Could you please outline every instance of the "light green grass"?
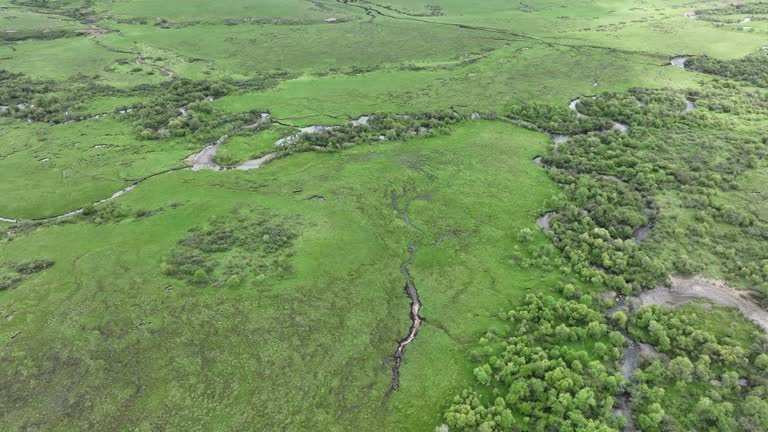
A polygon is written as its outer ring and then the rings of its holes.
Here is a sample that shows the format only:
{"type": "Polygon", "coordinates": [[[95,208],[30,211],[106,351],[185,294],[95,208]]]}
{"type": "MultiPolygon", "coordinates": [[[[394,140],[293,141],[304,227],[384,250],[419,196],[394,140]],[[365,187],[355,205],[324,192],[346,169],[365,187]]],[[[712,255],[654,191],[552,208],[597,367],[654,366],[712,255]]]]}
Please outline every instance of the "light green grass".
{"type": "Polygon", "coordinates": [[[284,82],[276,88],[261,92],[228,96],[213,103],[233,113],[267,106],[278,118],[298,118],[294,122],[303,124],[326,123],[338,123],[339,120],[327,116],[350,118],[373,112],[410,112],[424,110],[440,110],[452,107],[467,110],[503,112],[508,105],[534,99],[563,104],[583,94],[593,94],[605,91],[621,91],[634,86],[659,87],[675,87],[694,86],[702,76],[664,65],[667,61],[641,55],[625,55],[598,50],[536,47],[521,44],[516,47],[505,48],[476,63],[446,70],[416,71],[381,71],[355,76],[304,77],[284,82]]]}
{"type": "Polygon", "coordinates": [[[117,201],[131,208],[165,208],[154,216],[107,225],[77,224],[46,228],[2,245],[5,260],[47,256],[58,264],[14,290],[0,293],[0,301],[12,309],[15,318],[3,327],[3,334],[23,333],[0,349],[7,370],[44,377],[46,392],[24,386],[11,375],[2,373],[3,388],[24,395],[24,403],[11,403],[1,421],[6,430],[16,429],[45,412],[46,424],[75,430],[87,423],[99,428],[178,429],[306,429],[343,430],[371,423],[381,430],[421,430],[439,425],[438,412],[457,388],[466,384],[470,374],[465,347],[428,323],[408,351],[403,368],[403,390],[392,397],[390,410],[381,405],[392,374],[387,360],[408,328],[408,303],[398,268],[414,235],[419,246],[413,272],[425,306],[424,316],[442,324],[455,338],[468,339],[491,322],[491,312],[513,303],[528,288],[556,279],[556,275],[524,271],[507,262],[504,252],[515,244],[514,230],[532,226],[534,212],[555,188],[529,159],[547,145],[545,137],[502,123],[474,122],[446,137],[361,146],[340,154],[302,154],[282,159],[254,172],[180,172],[153,179],[117,201]],[[256,205],[289,218],[299,217],[303,227],[292,262],[296,272],[286,280],[267,281],[266,287],[229,289],[194,288],[159,274],[159,263],[188,229],[240,205],[256,205]],[[400,192],[404,186],[424,197],[413,203],[412,218],[430,234],[419,238],[392,209],[390,192],[400,192]],[[312,194],[325,196],[323,203],[306,199],[312,194]],[[187,204],[174,210],[167,206],[172,200],[187,204]],[[74,408],[78,400],[90,406],[84,410],[74,408]],[[85,373],[91,363],[100,365],[93,373],[85,373]],[[435,367],[447,372],[438,378],[435,367]],[[483,207],[496,197],[494,206],[483,207]]]}
{"type": "Polygon", "coordinates": [[[296,0],[262,0],[258,2],[245,2],[241,0],[225,0],[212,3],[205,0],[194,0],[190,1],[174,0],[160,2],[152,0],[122,0],[118,2],[99,0],[96,5],[96,9],[118,17],[135,17],[146,18],[152,22],[157,16],[173,21],[193,21],[249,17],[305,19],[322,19],[338,15],[333,1],[315,3],[296,0]]]}
{"type": "Polygon", "coordinates": [[[34,126],[18,123],[9,123],[3,128],[4,142],[0,146],[0,152],[8,157],[0,161],[0,193],[3,197],[2,204],[2,216],[17,219],[41,218],[65,213],[109,196],[137,180],[155,173],[182,165],[181,160],[197,149],[185,143],[172,141],[161,143],[150,141],[139,142],[135,139],[129,126],[109,118],[55,126],[34,126]]]}
{"type": "Polygon", "coordinates": [[[235,165],[241,162],[257,158],[261,155],[275,150],[275,142],[285,136],[290,134],[289,128],[273,127],[273,128],[256,132],[257,133],[236,136],[229,139],[224,145],[219,148],[216,158],[217,162],[222,165],[235,165]]]}

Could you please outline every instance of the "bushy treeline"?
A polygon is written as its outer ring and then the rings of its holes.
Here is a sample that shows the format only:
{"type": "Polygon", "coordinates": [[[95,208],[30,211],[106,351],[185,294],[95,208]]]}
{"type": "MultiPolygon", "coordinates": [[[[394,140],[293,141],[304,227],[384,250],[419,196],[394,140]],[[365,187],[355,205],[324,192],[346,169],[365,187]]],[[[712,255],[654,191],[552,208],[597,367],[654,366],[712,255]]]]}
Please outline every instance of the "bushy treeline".
{"type": "Polygon", "coordinates": [[[11,32],[7,31],[0,32],[0,40],[7,42],[17,42],[31,39],[44,40],[49,40],[70,37],[76,37],[80,35],[71,30],[48,30],[44,31],[34,30],[20,30],[11,32]]]}
{"type": "MultiPolygon", "coordinates": [[[[672,193],[690,203],[704,206],[707,219],[735,226],[742,232],[734,242],[721,242],[721,249],[731,251],[726,245],[741,241],[746,245],[755,245],[747,240],[756,236],[763,238],[767,224],[745,210],[719,205],[711,198],[714,193],[737,189],[737,179],[745,170],[757,167],[768,151],[765,140],[740,125],[738,117],[723,114],[718,96],[727,91],[731,96],[724,102],[733,106],[729,111],[744,112],[746,118],[754,114],[765,114],[765,95],[723,87],[722,83],[715,83],[690,94],[669,90],[633,90],[626,94],[609,93],[583,103],[583,111],[591,116],[615,119],[630,124],[630,133],[598,132],[575,136],[569,141],[558,145],[543,161],[550,169],[550,175],[562,188],[565,197],[551,204],[558,209],[552,220],[552,238],[574,270],[586,280],[607,285],[617,291],[628,293],[644,286],[653,286],[672,272],[690,273],[701,270],[699,265],[683,255],[674,260],[663,259],[658,255],[663,246],[656,248],[637,243],[635,234],[639,229],[655,226],[659,213],[658,197],[672,193]],[[696,100],[696,109],[685,113],[686,98],[696,100]]],[[[736,274],[748,274],[753,282],[765,283],[768,279],[763,269],[768,252],[764,247],[756,246],[742,260],[724,259],[721,264],[736,274]]],[[[670,232],[653,232],[658,245],[670,232]]],[[[675,235],[670,241],[687,243],[684,235],[675,235]]],[[[706,229],[706,223],[689,229],[706,229]]]]}
{"type": "Polygon", "coordinates": [[[0,115],[23,119],[36,122],[61,123],[72,121],[81,121],[89,116],[85,114],[77,112],[77,106],[97,96],[114,95],[123,95],[124,91],[98,84],[88,77],[84,77],[77,83],[64,83],[56,81],[32,79],[21,74],[0,70],[0,106],[0,115]]]}
{"type": "Polygon", "coordinates": [[[45,258],[40,258],[27,261],[18,262],[12,261],[0,267],[0,292],[14,288],[20,284],[26,278],[55,265],[53,261],[45,258]]]}
{"type": "MultiPolygon", "coordinates": [[[[229,125],[229,128],[256,123],[261,118],[261,112],[246,112],[233,115],[225,113],[213,106],[209,101],[235,91],[240,87],[230,83],[215,81],[198,81],[178,79],[167,85],[159,92],[151,88],[146,90],[152,97],[135,105],[126,114],[126,118],[133,122],[138,137],[142,139],[158,139],[188,136],[201,143],[215,140],[220,135],[222,126],[229,125]]],[[[250,82],[249,86],[258,87],[266,81],[250,82]]],[[[138,88],[133,91],[142,90],[138,88]]]]}
{"type": "Polygon", "coordinates": [[[288,151],[305,151],[309,150],[322,151],[334,151],[367,142],[402,140],[406,140],[416,136],[432,136],[450,133],[450,127],[464,120],[457,112],[447,111],[438,111],[404,115],[379,113],[369,116],[368,120],[362,124],[355,124],[351,122],[341,126],[326,128],[320,132],[300,134],[295,142],[287,145],[288,151]]]}
{"type": "Polygon", "coordinates": [[[479,341],[481,364],[474,369],[475,386],[455,397],[444,418],[451,430],[472,431],[552,430],[563,431],[621,431],[625,424],[623,418],[613,412],[620,404],[616,397],[622,393],[626,383],[615,367],[616,362],[622,358],[621,348],[627,343],[621,333],[611,329],[603,316],[593,304],[596,300],[590,296],[582,296],[578,301],[528,294],[523,305],[501,316],[511,324],[511,337],[488,331],[479,341]]]}
{"type": "Polygon", "coordinates": [[[256,209],[246,208],[238,208],[230,215],[213,219],[207,226],[190,229],[190,235],[179,241],[175,250],[163,261],[161,268],[164,273],[197,286],[218,286],[237,287],[246,279],[251,278],[252,282],[259,283],[270,277],[282,278],[293,272],[289,260],[293,243],[299,234],[295,227],[296,220],[289,224],[279,219],[276,215],[256,209]]]}
{"type": "Polygon", "coordinates": [[[735,3],[724,3],[716,7],[708,9],[696,10],[696,14],[699,19],[716,22],[731,23],[741,22],[741,18],[737,17],[731,18],[731,16],[738,15],[747,15],[751,16],[758,15],[768,15],[768,3],[764,2],[735,3]]]}
{"type": "Polygon", "coordinates": [[[700,307],[669,311],[654,306],[640,309],[630,320],[630,331],[642,341],[655,345],[666,356],[659,356],[636,373],[637,384],[633,391],[633,401],[639,429],[645,432],[703,430],[732,431],[768,431],[768,343],[757,330],[745,331],[743,324],[736,333],[736,323],[706,321],[712,312],[700,307]]]}
{"type": "Polygon", "coordinates": [[[688,59],[686,63],[686,67],[691,70],[719,76],[744,82],[759,87],[768,87],[768,51],[762,51],[739,59],[731,60],[721,60],[706,56],[695,56],[688,59]]]}
{"type": "Polygon", "coordinates": [[[587,133],[585,132],[606,130],[612,128],[613,122],[607,118],[579,116],[579,112],[567,107],[556,106],[540,103],[533,102],[511,107],[507,116],[509,118],[522,120],[534,124],[540,129],[551,133],[569,135],[587,133]]]}

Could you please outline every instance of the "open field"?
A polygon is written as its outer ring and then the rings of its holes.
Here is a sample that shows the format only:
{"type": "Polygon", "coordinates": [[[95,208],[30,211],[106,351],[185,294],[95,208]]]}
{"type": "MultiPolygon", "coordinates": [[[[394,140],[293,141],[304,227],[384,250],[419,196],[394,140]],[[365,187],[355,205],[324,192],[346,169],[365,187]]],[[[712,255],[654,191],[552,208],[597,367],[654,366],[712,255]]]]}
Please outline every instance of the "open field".
{"type": "Polygon", "coordinates": [[[0,430],[379,431],[585,431],[768,430],[768,342],[763,331],[716,294],[703,299],[684,281],[704,281],[727,291],[762,319],[768,305],[768,53],[768,2],[739,3],[602,0],[485,0],[225,0],[0,0],[0,363],[0,430]]]}
{"type": "Polygon", "coordinates": [[[178,172],[149,181],[116,203],[129,209],[163,209],[146,218],[96,225],[83,222],[42,229],[3,247],[5,259],[22,260],[45,255],[58,264],[21,288],[1,295],[15,317],[4,325],[3,335],[22,331],[3,351],[4,361],[20,362],[3,379],[7,393],[34,397],[34,404],[7,404],[4,428],[21,428],[45,411],[48,425],[67,429],[90,421],[107,428],[125,424],[186,428],[203,422],[205,428],[256,425],[258,429],[323,427],[340,430],[355,424],[386,421],[393,430],[422,430],[439,421],[439,406],[471,376],[465,363],[468,344],[476,333],[491,324],[498,308],[513,304],[529,289],[558,281],[557,273],[519,270],[507,260],[518,229],[528,227],[541,205],[555,190],[530,159],[547,146],[543,137],[509,125],[482,122],[464,126],[448,137],[362,147],[336,156],[303,155],[279,161],[251,174],[178,172]],[[282,280],[244,279],[240,287],[191,287],[159,273],[161,261],[190,228],[244,205],[283,219],[301,221],[290,274],[282,280]],[[423,420],[403,423],[395,413],[380,410],[391,379],[388,357],[407,328],[408,306],[398,268],[413,237],[419,252],[412,270],[425,306],[423,316],[429,321],[403,366],[403,392],[392,396],[393,411],[423,420]],[[16,379],[18,373],[34,377],[48,389],[46,397],[16,379]],[[72,389],[69,381],[88,370],[94,362],[104,365],[72,389]],[[401,219],[407,203],[412,220],[425,234],[411,231],[401,219]],[[449,371],[456,379],[434,381],[431,372],[436,366],[449,371]],[[435,381],[427,393],[413,394],[417,382],[435,381]],[[391,194],[403,194],[400,211],[393,212],[391,194]],[[45,408],[60,393],[65,399],[53,412],[45,408]],[[48,352],[57,352],[50,367],[39,363],[48,352]],[[121,363],[139,361],[141,368],[123,368],[121,363]],[[40,302],[51,304],[51,309],[38,309],[40,302]],[[422,401],[416,408],[409,401],[417,397],[422,401]],[[324,201],[309,200],[309,196],[324,196],[324,201]],[[76,247],[50,247],[75,242],[76,247]],[[310,366],[324,362],[323,371],[310,366]],[[122,413],[104,417],[96,412],[122,413]],[[184,204],[170,209],[171,201],[184,204]]]}

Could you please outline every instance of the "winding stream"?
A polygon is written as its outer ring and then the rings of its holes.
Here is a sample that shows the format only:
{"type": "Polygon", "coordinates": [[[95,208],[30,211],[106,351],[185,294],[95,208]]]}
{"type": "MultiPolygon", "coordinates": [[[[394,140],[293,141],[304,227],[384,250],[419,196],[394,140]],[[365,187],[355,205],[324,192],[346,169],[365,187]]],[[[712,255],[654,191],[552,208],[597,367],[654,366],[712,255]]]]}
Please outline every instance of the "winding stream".
{"type": "Polygon", "coordinates": [[[183,161],[192,166],[192,171],[206,170],[204,169],[219,171],[230,169],[246,170],[258,168],[276,156],[274,152],[256,159],[247,161],[233,167],[225,167],[218,164],[215,160],[219,147],[227,141],[231,135],[243,130],[249,130],[258,128],[270,123],[270,114],[266,113],[262,113],[260,118],[256,123],[238,128],[231,132],[222,136],[212,143],[203,148],[200,152],[191,155],[183,161]]]}
{"type": "MultiPolygon", "coordinates": [[[[199,152],[191,155],[184,160],[187,165],[191,165],[192,172],[208,169],[217,171],[234,170],[246,171],[259,168],[280,156],[280,152],[273,152],[263,155],[258,158],[246,161],[234,166],[223,167],[215,162],[218,149],[233,134],[243,130],[249,130],[258,128],[270,122],[272,117],[267,113],[262,113],[260,119],[254,124],[243,126],[221,137],[214,142],[206,146],[199,152]]],[[[114,193],[108,197],[90,204],[99,205],[115,199],[131,191],[150,178],[188,168],[186,167],[178,167],[147,176],[114,193]]],[[[309,126],[311,127],[300,128],[300,132],[287,138],[296,141],[301,134],[318,133],[337,128],[339,126],[309,126]]],[[[52,221],[80,214],[85,208],[78,209],[59,215],[49,217],[29,220],[33,222],[41,222],[52,221]]],[[[371,117],[365,115],[349,121],[355,127],[366,125],[371,117]]],[[[0,217],[0,222],[15,224],[22,221],[19,219],[0,217]]],[[[278,146],[286,144],[285,137],[274,144],[278,146]]],[[[179,112],[185,115],[185,109],[180,107],[179,112]]]]}
{"type": "Polygon", "coordinates": [[[670,64],[676,67],[683,68],[681,69],[686,69],[686,68],[685,64],[689,57],[687,56],[675,56],[670,59],[670,64]]]}
{"type": "MultiPolygon", "coordinates": [[[[139,180],[103,199],[91,203],[91,205],[99,205],[111,201],[124,195],[133,190],[144,182],[152,178],[169,173],[185,169],[187,167],[178,167],[153,174],[139,180]]],[[[84,207],[66,213],[44,218],[30,219],[29,222],[46,222],[58,220],[68,217],[80,214],[84,211],[84,207]]],[[[11,223],[20,223],[21,219],[0,218],[0,221],[11,223]]]]}
{"type": "MultiPolygon", "coordinates": [[[[569,103],[569,108],[576,112],[577,118],[585,119],[590,117],[583,114],[578,111],[578,106],[581,102],[581,98],[576,98],[569,103]]],[[[618,122],[613,121],[612,129],[617,131],[621,133],[625,133],[629,131],[629,126],[625,124],[618,122]]],[[[594,97],[591,99],[595,99],[594,97]]]]}

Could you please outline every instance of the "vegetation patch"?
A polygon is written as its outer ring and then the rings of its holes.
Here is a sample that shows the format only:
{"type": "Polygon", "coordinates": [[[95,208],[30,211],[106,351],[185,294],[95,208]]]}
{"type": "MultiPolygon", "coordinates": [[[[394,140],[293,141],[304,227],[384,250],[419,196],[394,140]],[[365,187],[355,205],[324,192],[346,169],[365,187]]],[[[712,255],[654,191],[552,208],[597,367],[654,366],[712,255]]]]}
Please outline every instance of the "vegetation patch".
{"type": "Polygon", "coordinates": [[[653,359],[634,375],[638,383],[634,386],[632,402],[636,409],[639,427],[644,431],[679,430],[755,431],[768,429],[768,342],[762,334],[736,312],[718,307],[691,306],[674,310],[664,310],[655,306],[640,309],[629,323],[630,332],[641,340],[657,347],[666,356],[653,359]]]}
{"type": "Polygon", "coordinates": [[[175,250],[165,259],[161,266],[163,273],[202,287],[210,286],[235,288],[246,282],[255,287],[262,287],[268,283],[288,277],[293,271],[290,259],[293,255],[292,247],[299,234],[301,223],[258,208],[239,207],[233,211],[231,215],[211,220],[208,225],[190,229],[190,235],[179,241],[175,250]]]}
{"type": "Polygon", "coordinates": [[[512,325],[512,329],[507,335],[489,331],[479,341],[482,363],[474,369],[475,387],[464,391],[456,397],[445,415],[446,424],[453,430],[470,431],[538,430],[591,431],[614,431],[624,428],[625,419],[614,414],[617,396],[623,390],[624,382],[614,363],[622,358],[621,348],[627,343],[622,334],[610,328],[599,309],[593,306],[593,297],[586,295],[578,301],[561,299],[546,296],[528,295],[522,305],[503,315],[512,325]]]}
{"type": "Polygon", "coordinates": [[[0,268],[0,292],[11,289],[16,287],[27,278],[54,265],[54,261],[43,258],[39,258],[33,260],[18,262],[9,262],[0,268]]]}

